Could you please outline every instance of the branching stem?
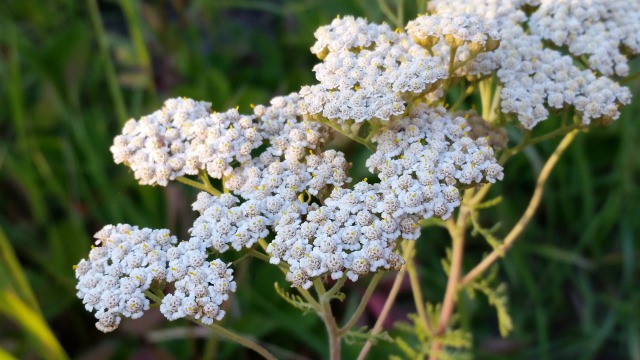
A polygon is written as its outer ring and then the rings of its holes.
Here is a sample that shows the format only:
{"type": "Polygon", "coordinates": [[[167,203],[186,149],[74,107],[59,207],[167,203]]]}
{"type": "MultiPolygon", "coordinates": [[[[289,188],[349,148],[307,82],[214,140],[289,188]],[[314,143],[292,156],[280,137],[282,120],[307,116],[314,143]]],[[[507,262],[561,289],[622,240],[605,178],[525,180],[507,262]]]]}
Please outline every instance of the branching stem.
{"type": "Polygon", "coordinates": [[[529,204],[524,213],[520,219],[505,238],[503,244],[494,250],[469,272],[462,279],[459,284],[460,287],[467,285],[483,273],[500,258],[502,254],[509,250],[515,241],[532,219],[541,201],[543,194],[545,185],[553,169],[563,153],[568,147],[580,131],[576,129],[566,135],[556,148],[543,167],[538,177],[535,189],[529,204]]]}
{"type": "Polygon", "coordinates": [[[321,280],[318,278],[313,281],[320,303],[320,310],[319,315],[322,319],[325,325],[329,337],[330,357],[331,360],[339,360],[341,357],[341,336],[332,311],[330,303],[331,298],[326,296],[327,293],[321,280]]]}
{"type": "Polygon", "coordinates": [[[454,309],[457,295],[458,285],[462,270],[462,263],[464,251],[464,244],[467,219],[470,210],[464,206],[461,206],[457,222],[451,218],[447,222],[447,228],[452,239],[453,244],[451,265],[446,289],[437,329],[435,334],[436,338],[433,342],[430,353],[430,360],[437,359],[442,345],[436,337],[443,335],[446,331],[454,309]]]}

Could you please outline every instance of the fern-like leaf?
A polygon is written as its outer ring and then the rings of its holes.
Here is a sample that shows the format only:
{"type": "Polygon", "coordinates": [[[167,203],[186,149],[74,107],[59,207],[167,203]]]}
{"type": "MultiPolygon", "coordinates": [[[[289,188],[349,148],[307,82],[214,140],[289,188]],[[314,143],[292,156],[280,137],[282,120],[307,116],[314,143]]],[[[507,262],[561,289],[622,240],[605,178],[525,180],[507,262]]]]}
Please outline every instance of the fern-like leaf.
{"type": "Polygon", "coordinates": [[[303,314],[305,314],[314,309],[312,306],[299,296],[294,294],[289,293],[280,287],[277,282],[273,284],[276,292],[276,293],[287,302],[293,306],[303,311],[303,314]]]}
{"type": "Polygon", "coordinates": [[[383,331],[376,334],[371,334],[368,327],[364,326],[354,330],[349,330],[344,336],[345,342],[350,345],[355,345],[362,344],[370,340],[374,345],[380,341],[393,342],[394,340],[387,332],[383,331]]]}

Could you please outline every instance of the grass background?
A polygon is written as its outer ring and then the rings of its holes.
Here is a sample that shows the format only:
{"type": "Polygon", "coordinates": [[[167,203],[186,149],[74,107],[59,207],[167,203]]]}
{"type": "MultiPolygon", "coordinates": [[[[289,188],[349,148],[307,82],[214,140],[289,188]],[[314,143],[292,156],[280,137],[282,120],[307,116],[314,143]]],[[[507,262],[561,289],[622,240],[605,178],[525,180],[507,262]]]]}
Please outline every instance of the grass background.
{"type": "MultiPolygon", "coordinates": [[[[172,0],[160,1],[4,0],[0,4],[0,357],[38,358],[56,355],[56,338],[69,356],[82,359],[115,358],[194,359],[217,353],[216,358],[255,358],[254,354],[189,329],[189,322],[166,323],[156,311],[137,321],[125,322],[117,332],[105,335],[94,329],[94,320],[75,296],[75,281],[71,267],[89,252],[92,234],[106,224],[122,222],[157,228],[167,227],[184,238],[194,216],[189,206],[196,193],[178,184],[166,188],[138,186],[126,167],[113,165],[108,147],[126,119],[154,111],[167,97],[184,96],[210,101],[218,111],[237,106],[248,113],[250,103],[265,103],[274,95],[286,94],[315,81],[311,70],[316,60],[309,51],[315,29],[340,14],[361,15],[378,22],[384,19],[375,0],[237,1],[172,0]]],[[[562,359],[640,359],[640,300],[638,258],[640,219],[639,101],[634,101],[614,124],[582,134],[563,157],[548,183],[542,206],[524,235],[501,264],[500,278],[507,283],[515,330],[508,339],[500,339],[494,312],[483,298],[461,298],[461,324],[474,334],[475,358],[562,359]]],[[[303,315],[273,294],[273,282],[285,283],[276,270],[261,264],[244,262],[236,269],[240,285],[224,325],[262,339],[282,358],[294,358],[286,349],[308,358],[326,358],[324,327],[314,315],[303,315]]],[[[508,163],[505,180],[496,190],[504,195],[503,203],[482,218],[483,223],[501,222],[503,234],[519,218],[531,195],[536,170],[553,149],[553,142],[533,147],[508,163]]],[[[428,302],[440,302],[447,282],[439,261],[449,243],[442,232],[428,230],[419,243],[420,268],[428,302]]],[[[467,269],[489,249],[481,239],[471,238],[467,245],[467,269]]],[[[347,300],[336,308],[340,314],[354,308],[361,290],[358,284],[347,289],[347,300]]],[[[393,320],[402,320],[412,308],[410,292],[401,294],[393,320]]],[[[390,344],[381,344],[370,358],[385,358],[389,354],[400,354],[390,344]]],[[[357,167],[367,156],[360,148],[346,148],[357,167]]],[[[353,358],[361,346],[346,344],[343,356],[353,358]]],[[[415,14],[416,5],[408,2],[406,14],[415,14]]],[[[637,96],[638,82],[628,84],[637,96]]],[[[375,321],[375,311],[367,315],[375,321]]]]}

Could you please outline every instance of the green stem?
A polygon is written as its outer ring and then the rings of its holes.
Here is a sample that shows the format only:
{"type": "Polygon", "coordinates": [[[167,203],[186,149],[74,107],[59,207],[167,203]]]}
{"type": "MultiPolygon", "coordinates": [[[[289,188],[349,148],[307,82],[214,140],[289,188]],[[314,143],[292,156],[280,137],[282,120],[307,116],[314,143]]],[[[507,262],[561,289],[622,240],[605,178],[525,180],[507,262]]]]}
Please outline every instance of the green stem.
{"type": "Polygon", "coordinates": [[[159,304],[162,302],[162,298],[159,297],[150,290],[146,290],[144,293],[148,298],[152,300],[156,303],[159,304]]]}
{"type": "Polygon", "coordinates": [[[397,5],[397,19],[398,23],[397,24],[399,29],[403,29],[404,27],[404,0],[396,0],[397,2],[396,7],[397,5]]]}
{"type": "Polygon", "coordinates": [[[448,68],[448,77],[443,85],[443,92],[446,93],[450,86],[452,81],[453,81],[453,74],[455,70],[454,66],[455,62],[455,58],[457,50],[457,47],[452,46],[450,49],[448,68]]]}
{"type": "Polygon", "coordinates": [[[346,281],[348,277],[344,276],[339,279],[336,282],[333,287],[326,292],[325,297],[329,300],[337,293],[338,293],[346,281]]]}
{"type": "Polygon", "coordinates": [[[218,197],[222,195],[222,194],[219,190],[212,186],[210,182],[208,174],[204,171],[200,171],[200,177],[203,182],[207,192],[208,192],[218,197]]]}
{"type": "Polygon", "coordinates": [[[492,99],[492,95],[491,93],[493,78],[487,78],[479,82],[479,88],[481,100],[482,112],[482,116],[485,120],[489,118],[492,99]]]}
{"type": "MultiPolygon", "coordinates": [[[[195,181],[183,176],[176,178],[176,180],[182,183],[193,187],[202,191],[210,192],[205,185],[205,184],[195,181]]],[[[211,194],[214,195],[216,194],[211,194]]]]}
{"type": "Polygon", "coordinates": [[[490,123],[495,125],[494,113],[495,114],[501,114],[498,110],[498,106],[500,105],[501,98],[500,94],[502,87],[499,83],[493,93],[493,94],[489,112],[488,116],[489,117],[484,120],[486,120],[490,123]]]}
{"type": "MultiPolygon", "coordinates": [[[[407,269],[406,263],[397,274],[386,301],[370,333],[372,336],[377,334],[381,331],[384,323],[390,312],[396,299],[405,276],[407,269]]],[[[416,241],[411,240],[407,240],[407,243],[403,250],[403,254],[402,255],[406,262],[412,261],[410,254],[412,254],[416,241]]],[[[371,340],[367,340],[360,352],[357,359],[360,360],[364,360],[374,344],[371,340]]]]}
{"type": "Polygon", "coordinates": [[[259,245],[266,253],[268,245],[265,239],[261,238],[259,238],[258,241],[259,245]]]}
{"type": "Polygon", "coordinates": [[[415,259],[412,253],[411,257],[410,255],[411,260],[406,262],[407,273],[408,271],[415,306],[418,314],[418,316],[424,327],[429,333],[433,333],[433,329],[426,315],[425,307],[425,303],[423,299],[422,291],[420,286],[420,282],[415,265],[415,259]]]}
{"type": "Polygon", "coordinates": [[[268,255],[261,253],[258,251],[252,248],[250,248],[246,250],[248,254],[259,259],[264,261],[268,263],[270,262],[270,258],[268,255]]]}
{"type": "Polygon", "coordinates": [[[317,116],[311,118],[312,121],[315,121],[330,127],[339,133],[367,147],[370,151],[375,152],[376,150],[369,140],[361,138],[355,134],[349,133],[345,131],[338,125],[334,123],[327,119],[317,116]]]}
{"type": "Polygon", "coordinates": [[[379,281],[384,273],[382,272],[377,272],[373,277],[368,285],[362,298],[358,306],[355,311],[351,317],[343,327],[338,330],[338,334],[342,336],[352,328],[357,322],[360,318],[366,307],[379,281]]]}
{"type": "Polygon", "coordinates": [[[329,339],[330,355],[330,360],[339,360],[341,357],[341,339],[335,319],[330,306],[330,298],[327,298],[324,286],[320,279],[315,279],[313,283],[320,301],[321,309],[319,315],[322,319],[326,327],[329,339]]]}
{"type": "Polygon", "coordinates": [[[266,359],[271,360],[277,360],[277,358],[263,347],[253,341],[223,327],[214,322],[209,327],[212,331],[225,338],[242,346],[253,350],[259,354],[266,359]]]}
{"type": "Polygon", "coordinates": [[[581,123],[577,123],[577,124],[561,127],[553,131],[543,135],[532,138],[530,138],[530,132],[527,132],[525,139],[519,144],[515,147],[505,151],[499,160],[499,164],[504,164],[508,158],[518,153],[526,147],[541,142],[552,139],[559,136],[572,132],[576,130],[583,130],[589,127],[581,123]]]}
{"type": "Polygon", "coordinates": [[[127,119],[127,112],[125,107],[123,95],[119,86],[114,66],[110,56],[108,46],[106,40],[106,35],[96,0],[89,0],[88,3],[89,13],[94,29],[100,53],[105,63],[105,70],[108,87],[111,96],[116,110],[116,114],[121,125],[124,125],[127,119]]]}
{"type": "Polygon", "coordinates": [[[1,258],[0,266],[6,269],[17,288],[19,293],[25,301],[32,309],[35,312],[41,315],[41,310],[33,291],[21,266],[17,256],[8,238],[0,226],[0,260],[1,258]]]}
{"type": "Polygon", "coordinates": [[[465,99],[475,91],[475,85],[471,84],[466,90],[464,94],[459,97],[456,101],[449,109],[450,113],[456,111],[459,106],[463,103],[465,99]]]}

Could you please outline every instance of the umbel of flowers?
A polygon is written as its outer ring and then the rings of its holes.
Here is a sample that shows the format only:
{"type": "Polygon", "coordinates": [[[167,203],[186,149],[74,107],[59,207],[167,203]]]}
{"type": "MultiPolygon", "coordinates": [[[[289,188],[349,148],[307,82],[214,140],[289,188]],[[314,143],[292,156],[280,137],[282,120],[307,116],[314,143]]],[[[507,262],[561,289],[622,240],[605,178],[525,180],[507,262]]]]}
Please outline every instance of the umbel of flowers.
{"type": "Polygon", "coordinates": [[[115,162],[129,167],[140,184],[165,186],[174,179],[201,189],[192,207],[199,215],[189,231],[190,238],[180,241],[166,230],[153,230],[124,224],[108,225],[96,234],[96,247],[76,267],[78,294],[88,311],[95,311],[98,329],[106,332],[115,330],[123,317],[138,318],[155,302],[169,321],[183,317],[209,325],[225,316],[224,303],[236,289],[231,266],[218,258],[225,252],[250,254],[281,268],[290,284],[303,292],[318,282],[358,280],[369,274],[401,269],[405,261],[399,252],[399,241],[419,239],[424,219],[450,219],[461,204],[461,191],[503,180],[503,168],[497,157],[506,147],[506,132],[498,127],[512,121],[527,132],[549,117],[550,111],[572,108],[581,126],[617,119],[620,106],[630,102],[630,92],[613,77],[628,75],[627,56],[640,52],[640,6],[637,2],[599,0],[583,6],[571,1],[499,0],[430,1],[432,15],[422,15],[395,31],[388,26],[346,16],[318,29],[312,51],[320,61],[314,69],[318,83],[300,88],[299,92],[274,98],[268,106],[254,106],[252,114],[242,114],[236,109],[216,113],[207,102],[183,98],[167,99],[161,109],[138,119],[129,120],[111,148],[115,162]],[[497,82],[495,97],[482,97],[482,113],[448,111],[447,93],[453,84],[464,82],[473,84],[493,76],[497,82]],[[328,148],[333,136],[338,133],[366,146],[372,152],[365,164],[352,164],[343,152],[328,148]],[[368,168],[373,179],[353,182],[348,172],[353,165],[368,168]],[[213,188],[210,179],[216,179],[224,188],[213,188]],[[201,182],[185,176],[198,176],[201,182]],[[576,64],[575,57],[586,60],[576,64]]]}

